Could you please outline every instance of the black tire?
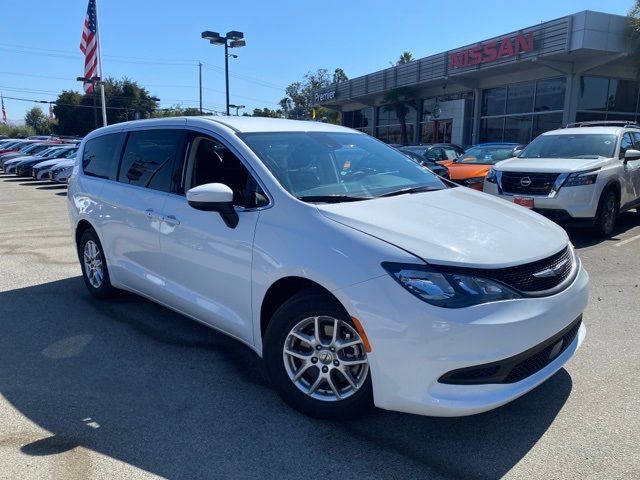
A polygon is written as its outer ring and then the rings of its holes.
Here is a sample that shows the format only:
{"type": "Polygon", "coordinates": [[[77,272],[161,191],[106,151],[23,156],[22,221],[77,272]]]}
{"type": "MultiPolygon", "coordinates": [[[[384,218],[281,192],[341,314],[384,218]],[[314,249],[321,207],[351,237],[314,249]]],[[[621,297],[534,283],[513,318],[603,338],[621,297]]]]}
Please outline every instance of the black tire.
{"type": "Polygon", "coordinates": [[[598,206],[598,212],[596,218],[594,227],[597,234],[603,237],[608,237],[614,232],[619,211],[618,197],[614,189],[610,188],[602,193],[598,206]]]}
{"type": "Polygon", "coordinates": [[[292,297],[279,307],[270,320],[264,338],[264,359],[267,373],[273,385],[280,396],[287,404],[300,412],[313,417],[333,420],[345,418],[355,418],[369,411],[372,406],[372,389],[370,371],[367,369],[366,378],[360,388],[348,397],[340,400],[328,401],[314,398],[303,392],[294,384],[287,371],[283,357],[283,350],[290,331],[301,321],[310,317],[321,316],[332,317],[348,324],[353,327],[353,323],[344,308],[332,297],[328,294],[312,290],[306,290],[292,297]]]}
{"type": "Polygon", "coordinates": [[[111,284],[107,267],[106,258],[103,249],[96,233],[92,228],[87,228],[83,233],[78,244],[78,255],[82,271],[85,284],[90,293],[96,297],[102,299],[107,299],[113,297],[117,291],[111,284]],[[92,284],[85,264],[84,257],[85,247],[89,242],[93,242],[99,253],[102,265],[102,280],[98,286],[92,284]]]}

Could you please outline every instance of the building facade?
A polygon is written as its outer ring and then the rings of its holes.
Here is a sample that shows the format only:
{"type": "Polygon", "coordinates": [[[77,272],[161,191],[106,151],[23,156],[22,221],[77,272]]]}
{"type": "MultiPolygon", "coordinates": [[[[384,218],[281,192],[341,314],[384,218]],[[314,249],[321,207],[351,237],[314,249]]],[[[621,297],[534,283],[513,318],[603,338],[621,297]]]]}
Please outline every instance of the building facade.
{"type": "Polygon", "coordinates": [[[314,104],[341,112],[343,125],[363,131],[390,143],[401,143],[401,127],[395,112],[385,105],[385,94],[397,88],[408,87],[414,99],[406,117],[409,143],[449,142],[466,145],[490,141],[509,141],[527,143],[541,133],[575,121],[600,120],[637,120],[639,115],[639,98],[640,84],[628,41],[626,17],[591,11],[584,11],[464,47],[423,58],[333,85],[314,93],[314,104]]]}

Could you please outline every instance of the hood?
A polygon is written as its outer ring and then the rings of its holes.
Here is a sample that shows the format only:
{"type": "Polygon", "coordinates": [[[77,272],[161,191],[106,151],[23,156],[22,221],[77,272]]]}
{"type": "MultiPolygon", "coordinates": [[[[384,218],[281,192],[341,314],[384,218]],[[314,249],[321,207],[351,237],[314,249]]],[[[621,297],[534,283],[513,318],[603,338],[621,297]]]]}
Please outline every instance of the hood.
{"type": "Polygon", "coordinates": [[[27,160],[33,158],[30,156],[22,156],[18,157],[12,158],[8,160],[3,164],[6,166],[21,162],[22,161],[27,160]]]}
{"type": "Polygon", "coordinates": [[[36,164],[34,167],[41,168],[54,165],[61,162],[63,160],[57,159],[50,159],[48,160],[43,160],[36,164]]]}
{"type": "Polygon", "coordinates": [[[587,170],[604,166],[609,160],[604,158],[590,159],[536,158],[514,158],[497,163],[494,168],[500,171],[517,172],[538,173],[570,173],[587,170]]]}
{"type": "Polygon", "coordinates": [[[568,244],[568,237],[562,228],[532,211],[497,198],[466,188],[459,187],[450,189],[362,201],[333,204],[320,204],[316,207],[327,218],[385,241],[411,253],[430,263],[436,264],[486,268],[500,268],[532,262],[556,254],[568,244]]]}
{"type": "Polygon", "coordinates": [[[453,163],[447,166],[452,180],[460,180],[478,177],[485,177],[492,165],[482,164],[473,164],[453,163]]]}

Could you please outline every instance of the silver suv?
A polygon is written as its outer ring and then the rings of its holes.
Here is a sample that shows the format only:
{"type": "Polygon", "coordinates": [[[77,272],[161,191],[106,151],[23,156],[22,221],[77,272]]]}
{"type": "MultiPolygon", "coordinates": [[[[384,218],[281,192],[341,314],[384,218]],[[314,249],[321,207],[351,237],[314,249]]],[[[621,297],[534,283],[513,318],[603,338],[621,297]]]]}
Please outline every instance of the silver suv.
{"type": "Polygon", "coordinates": [[[519,156],[496,164],[485,179],[483,191],[529,208],[557,222],[593,226],[600,235],[607,236],[613,232],[619,213],[635,208],[640,214],[640,125],[626,122],[583,122],[545,133],[539,136],[526,147],[519,156]]]}

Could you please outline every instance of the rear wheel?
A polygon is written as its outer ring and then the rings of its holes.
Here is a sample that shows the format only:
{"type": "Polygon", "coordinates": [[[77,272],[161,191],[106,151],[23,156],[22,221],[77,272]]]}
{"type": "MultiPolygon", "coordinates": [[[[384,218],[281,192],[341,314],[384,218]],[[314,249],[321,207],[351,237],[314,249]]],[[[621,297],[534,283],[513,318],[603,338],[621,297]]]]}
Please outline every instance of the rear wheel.
{"type": "Polygon", "coordinates": [[[111,297],[116,292],[111,284],[104,253],[102,247],[95,231],[89,228],[83,232],[78,247],[78,251],[84,280],[87,287],[91,294],[99,298],[104,299],[111,297]]]}
{"type": "Polygon", "coordinates": [[[617,194],[612,188],[604,192],[601,197],[598,208],[598,213],[596,218],[595,229],[599,235],[607,237],[612,234],[616,224],[619,208],[617,194]]]}
{"type": "Polygon", "coordinates": [[[284,401],[294,408],[311,416],[330,419],[343,418],[352,418],[366,411],[372,405],[372,391],[367,354],[364,343],[349,317],[341,306],[329,295],[307,291],[288,299],[274,314],[265,333],[264,357],[268,374],[275,388],[284,401]]]}

